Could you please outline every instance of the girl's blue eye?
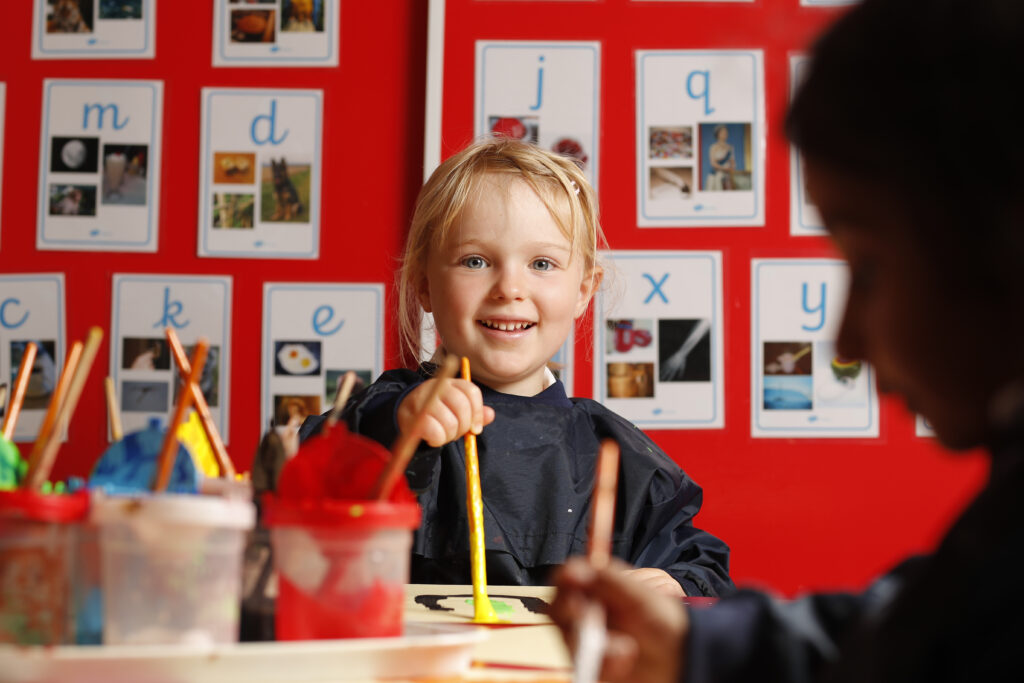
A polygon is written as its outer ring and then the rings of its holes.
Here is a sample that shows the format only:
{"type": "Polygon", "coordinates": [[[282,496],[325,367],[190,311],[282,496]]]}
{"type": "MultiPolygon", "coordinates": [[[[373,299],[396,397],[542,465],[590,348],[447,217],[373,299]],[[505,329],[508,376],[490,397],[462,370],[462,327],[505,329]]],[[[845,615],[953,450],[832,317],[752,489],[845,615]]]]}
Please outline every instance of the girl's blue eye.
{"type": "Polygon", "coordinates": [[[533,269],[541,271],[547,271],[554,270],[555,266],[553,262],[548,259],[544,258],[535,259],[531,265],[533,269]]]}
{"type": "Polygon", "coordinates": [[[480,269],[485,267],[486,263],[483,258],[476,256],[470,256],[463,259],[462,264],[464,266],[471,269],[480,269]]]}

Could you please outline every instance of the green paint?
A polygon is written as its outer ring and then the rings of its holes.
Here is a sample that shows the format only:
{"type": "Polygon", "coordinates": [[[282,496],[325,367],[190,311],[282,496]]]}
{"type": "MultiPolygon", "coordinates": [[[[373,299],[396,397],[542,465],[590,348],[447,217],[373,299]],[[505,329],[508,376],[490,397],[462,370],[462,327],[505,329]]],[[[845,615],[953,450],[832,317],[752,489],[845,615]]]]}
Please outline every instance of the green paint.
{"type": "Polygon", "coordinates": [[[12,490],[17,488],[27,472],[27,462],[21,458],[20,453],[16,445],[0,434],[0,490],[12,490]]]}
{"type": "MultiPolygon", "coordinates": [[[[506,602],[498,600],[489,600],[496,614],[500,615],[505,614],[510,615],[514,610],[513,606],[506,602]]],[[[466,600],[466,604],[470,605],[474,605],[474,599],[470,598],[466,600]]]]}

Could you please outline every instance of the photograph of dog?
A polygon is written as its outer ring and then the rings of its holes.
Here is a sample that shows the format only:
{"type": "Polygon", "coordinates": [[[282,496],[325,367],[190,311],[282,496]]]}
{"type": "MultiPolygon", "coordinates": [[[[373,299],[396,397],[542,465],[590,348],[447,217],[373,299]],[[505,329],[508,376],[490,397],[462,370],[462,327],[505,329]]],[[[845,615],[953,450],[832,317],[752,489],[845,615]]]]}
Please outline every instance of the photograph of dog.
{"type": "Polygon", "coordinates": [[[311,167],[310,163],[288,163],[283,155],[279,160],[272,158],[261,166],[261,206],[260,219],[264,222],[284,222],[309,223],[309,200],[311,167]]]}

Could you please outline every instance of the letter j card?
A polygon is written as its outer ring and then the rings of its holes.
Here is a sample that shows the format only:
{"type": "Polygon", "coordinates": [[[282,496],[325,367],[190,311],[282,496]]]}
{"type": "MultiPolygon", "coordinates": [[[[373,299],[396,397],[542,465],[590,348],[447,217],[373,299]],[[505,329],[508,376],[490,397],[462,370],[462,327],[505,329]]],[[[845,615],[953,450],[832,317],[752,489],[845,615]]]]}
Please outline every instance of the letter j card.
{"type": "Polygon", "coordinates": [[[844,261],[825,259],[755,259],[752,263],[752,435],[756,437],[877,437],[879,433],[877,388],[872,368],[856,359],[846,359],[837,354],[834,341],[839,329],[849,277],[844,261]]]}
{"type": "Polygon", "coordinates": [[[205,89],[202,93],[198,255],[218,257],[316,259],[319,253],[320,186],[323,94],[320,90],[205,89]]]}

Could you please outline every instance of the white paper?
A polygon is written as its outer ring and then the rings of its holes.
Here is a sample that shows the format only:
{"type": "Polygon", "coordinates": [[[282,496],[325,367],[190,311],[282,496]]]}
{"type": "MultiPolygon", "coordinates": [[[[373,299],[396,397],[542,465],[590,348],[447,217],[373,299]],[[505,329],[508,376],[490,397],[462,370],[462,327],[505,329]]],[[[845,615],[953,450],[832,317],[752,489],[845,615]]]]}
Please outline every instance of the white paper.
{"type": "Polygon", "coordinates": [[[704,50],[642,51],[636,51],[637,113],[637,220],[639,227],[742,226],[762,226],[764,222],[765,114],[763,53],[759,50],[704,50]]]}
{"type": "MultiPolygon", "coordinates": [[[[5,106],[6,84],[0,81],[0,215],[2,215],[3,158],[4,137],[5,125],[5,106]]],[[[0,230],[0,235],[2,235],[2,229],[0,230]]],[[[0,229],[3,226],[0,223],[0,229]]]]}
{"type": "Polygon", "coordinates": [[[476,41],[475,135],[500,134],[526,140],[575,159],[592,185],[597,185],[599,159],[600,44],[596,42],[530,42],[476,41]]]}
{"type": "Polygon", "coordinates": [[[319,90],[265,90],[204,88],[202,92],[198,252],[199,256],[316,259],[319,255],[320,191],[323,93],[319,90]]]}
{"type": "Polygon", "coordinates": [[[35,439],[43,420],[66,354],[65,325],[66,298],[63,273],[39,273],[35,274],[0,275],[0,382],[6,383],[10,392],[18,372],[23,350],[27,342],[34,341],[37,345],[37,352],[22,408],[14,433],[14,441],[30,441],[35,439]]]}
{"type": "Polygon", "coordinates": [[[115,274],[113,278],[110,347],[110,374],[114,381],[125,434],[146,428],[151,418],[158,417],[166,428],[180,387],[179,374],[166,340],[165,328],[172,327],[189,357],[196,342],[203,336],[211,343],[199,383],[223,441],[228,443],[231,354],[231,306],[232,278],[223,276],[151,275],[115,274]]]}
{"type": "Polygon", "coordinates": [[[349,370],[353,370],[364,386],[372,383],[383,371],[383,321],[384,285],[378,284],[275,283],[264,283],[261,424],[265,430],[276,415],[279,424],[286,423],[289,415],[297,414],[302,417],[324,413],[331,407],[343,376],[349,370]]]}
{"type": "Polygon", "coordinates": [[[33,0],[32,59],[142,59],[153,58],[155,54],[155,32],[156,0],[120,0],[113,2],[102,0],[33,0]]]}
{"type": "Polygon", "coordinates": [[[262,0],[258,3],[244,4],[227,0],[214,0],[213,45],[213,66],[306,67],[329,67],[338,65],[340,0],[262,0]]]}
{"type": "Polygon", "coordinates": [[[158,239],[163,98],[163,83],[159,81],[73,80],[48,80],[44,81],[43,120],[40,145],[39,190],[36,247],[43,250],[156,252],[158,239]]]}
{"type": "Polygon", "coordinates": [[[878,437],[878,401],[874,370],[868,365],[852,359],[841,359],[836,352],[834,342],[842,316],[848,280],[848,268],[843,261],[831,259],[754,259],[752,263],[752,324],[751,377],[752,435],[760,437],[878,437]]]}
{"type": "MultiPolygon", "coordinates": [[[[825,234],[825,229],[819,212],[808,196],[806,186],[805,164],[795,145],[790,145],[790,231],[792,236],[819,235],[825,234]]],[[[803,79],[810,65],[810,58],[804,55],[791,55],[789,59],[790,87],[791,100],[803,79]]]]}
{"type": "Polygon", "coordinates": [[[610,291],[599,293],[596,299],[594,335],[594,393],[597,400],[640,427],[671,429],[724,428],[724,398],[721,252],[637,252],[621,251],[604,253],[614,273],[610,291]]]}

